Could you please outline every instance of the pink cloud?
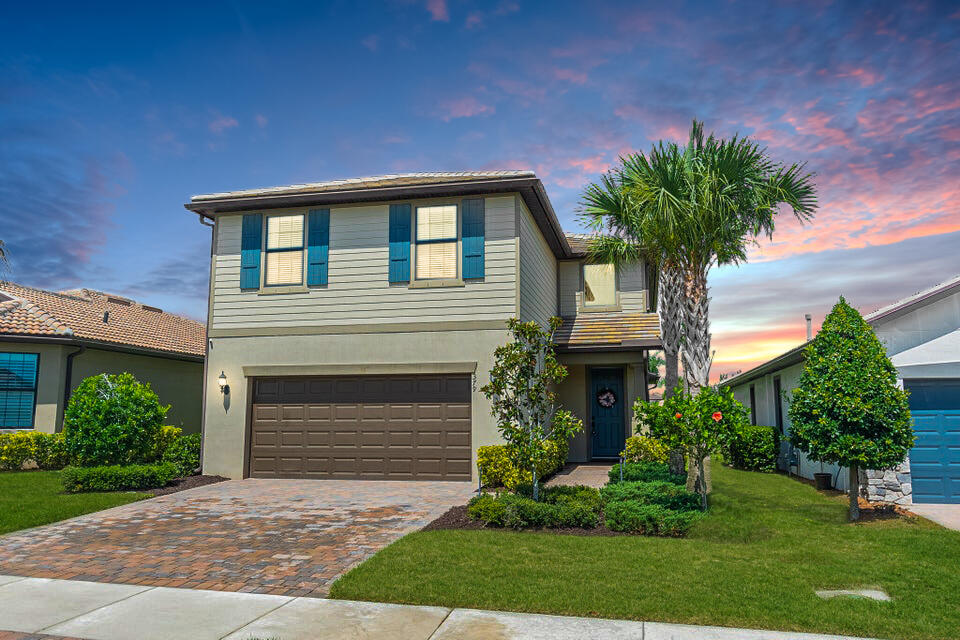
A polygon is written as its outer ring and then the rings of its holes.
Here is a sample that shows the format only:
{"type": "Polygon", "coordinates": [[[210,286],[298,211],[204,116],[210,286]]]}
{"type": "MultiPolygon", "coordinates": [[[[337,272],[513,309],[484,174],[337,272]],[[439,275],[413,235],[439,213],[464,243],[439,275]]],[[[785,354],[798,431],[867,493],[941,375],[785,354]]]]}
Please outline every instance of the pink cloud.
{"type": "Polygon", "coordinates": [[[368,49],[368,50],[372,52],[376,52],[379,47],[379,43],[380,39],[378,35],[374,34],[371,34],[361,39],[361,45],[368,49]]]}
{"type": "Polygon", "coordinates": [[[450,19],[446,0],[427,0],[426,7],[430,14],[433,21],[438,21],[449,22],[450,19]]]}
{"type": "Polygon", "coordinates": [[[839,78],[853,78],[857,80],[861,87],[869,87],[883,80],[883,76],[879,74],[862,67],[858,67],[836,73],[835,76],[839,78]]]}
{"type": "Polygon", "coordinates": [[[482,115],[490,115],[495,113],[495,107],[481,102],[476,98],[471,96],[461,98],[447,101],[440,103],[441,117],[443,121],[447,122],[453,119],[472,117],[482,115]]]}
{"type": "Polygon", "coordinates": [[[262,114],[257,113],[255,117],[256,124],[261,128],[265,128],[269,122],[267,117],[262,114]]]}
{"type": "Polygon", "coordinates": [[[208,124],[209,130],[214,133],[219,134],[229,129],[239,126],[239,122],[233,117],[217,114],[208,124]]]}
{"type": "Polygon", "coordinates": [[[476,11],[469,13],[465,21],[465,27],[468,29],[473,29],[482,27],[484,23],[483,15],[482,12],[476,11]]]}
{"type": "Polygon", "coordinates": [[[574,84],[581,85],[585,84],[587,81],[587,73],[565,68],[556,68],[554,71],[554,77],[560,80],[568,81],[574,84]]]}

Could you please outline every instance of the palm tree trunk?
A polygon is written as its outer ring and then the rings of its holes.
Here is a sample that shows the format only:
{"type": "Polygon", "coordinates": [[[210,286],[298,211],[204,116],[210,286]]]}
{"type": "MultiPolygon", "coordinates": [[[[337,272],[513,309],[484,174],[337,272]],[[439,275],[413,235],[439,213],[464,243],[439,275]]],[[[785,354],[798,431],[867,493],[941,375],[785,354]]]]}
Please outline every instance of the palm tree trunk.
{"type": "Polygon", "coordinates": [[[860,516],[859,501],[859,471],[857,465],[851,465],[849,468],[848,492],[849,490],[849,517],[850,521],[858,521],[860,516]]]}
{"type": "Polygon", "coordinates": [[[688,269],[684,279],[683,320],[684,346],[682,351],[684,372],[692,395],[699,393],[699,389],[709,384],[709,374],[712,361],[711,348],[711,336],[709,326],[709,300],[707,282],[708,266],[700,266],[688,269]]]}
{"type": "MultiPolygon", "coordinates": [[[[683,297],[682,275],[677,268],[669,264],[664,264],[659,271],[657,304],[660,320],[665,364],[664,399],[671,398],[679,381],[679,355],[680,337],[683,309],[682,301],[683,297]]],[[[678,449],[669,451],[669,466],[673,473],[683,473],[685,465],[683,450],[678,449]]]]}

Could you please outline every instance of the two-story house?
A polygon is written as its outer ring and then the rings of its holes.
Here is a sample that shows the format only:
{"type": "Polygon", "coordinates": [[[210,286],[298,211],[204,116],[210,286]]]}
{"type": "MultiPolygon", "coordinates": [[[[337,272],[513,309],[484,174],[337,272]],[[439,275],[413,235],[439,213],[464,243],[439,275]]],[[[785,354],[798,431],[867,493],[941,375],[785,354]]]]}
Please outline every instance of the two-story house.
{"type": "Polygon", "coordinates": [[[550,316],[561,315],[564,324],[555,337],[557,351],[571,373],[557,389],[562,403],[583,419],[586,429],[571,442],[571,461],[617,457],[630,430],[631,404],[647,393],[645,352],[660,345],[658,317],[651,307],[647,268],[643,264],[622,268],[586,262],[585,237],[564,235],[540,179],[525,170],[394,175],[195,196],[185,207],[213,223],[203,452],[204,472],[232,477],[263,477],[469,480],[476,477],[476,447],[501,442],[487,401],[479,389],[486,383],[495,348],[511,339],[505,323],[511,316],[546,324],[550,316]]]}

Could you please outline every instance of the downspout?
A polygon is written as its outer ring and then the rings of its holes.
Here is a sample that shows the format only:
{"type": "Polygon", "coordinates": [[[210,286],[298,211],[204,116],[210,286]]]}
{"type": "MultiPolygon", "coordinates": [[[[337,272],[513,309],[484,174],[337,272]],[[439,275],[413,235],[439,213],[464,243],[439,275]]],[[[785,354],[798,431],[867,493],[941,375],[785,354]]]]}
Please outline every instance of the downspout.
{"type": "MultiPolygon", "coordinates": [[[[74,352],[67,354],[65,368],[65,378],[63,394],[63,416],[65,415],[72,390],[72,379],[73,361],[74,357],[80,355],[86,350],[86,346],[81,344],[74,352]]],[[[61,416],[60,427],[61,432],[63,427],[63,418],[61,416]]]]}

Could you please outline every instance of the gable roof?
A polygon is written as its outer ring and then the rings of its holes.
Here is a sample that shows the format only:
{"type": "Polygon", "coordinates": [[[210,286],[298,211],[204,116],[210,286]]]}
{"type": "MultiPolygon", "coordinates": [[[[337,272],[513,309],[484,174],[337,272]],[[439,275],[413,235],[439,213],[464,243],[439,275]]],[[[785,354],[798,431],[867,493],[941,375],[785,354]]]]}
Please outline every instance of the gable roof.
{"type": "Polygon", "coordinates": [[[519,193],[552,250],[558,258],[567,258],[573,255],[542,183],[531,170],[490,170],[485,171],[433,172],[392,174],[272,187],[221,192],[193,196],[183,207],[211,220],[219,214],[270,208],[329,205],[435,197],[476,195],[514,192],[519,193]]]}
{"type": "Polygon", "coordinates": [[[122,297],[90,289],[80,289],[56,292],[33,288],[9,282],[0,281],[0,337],[42,337],[129,347],[138,350],[156,351],[202,358],[205,353],[205,327],[203,323],[168,313],[156,308],[122,297]]]}

